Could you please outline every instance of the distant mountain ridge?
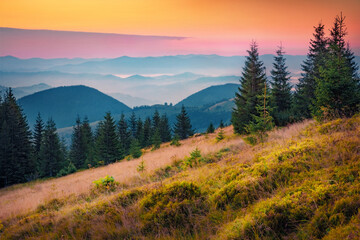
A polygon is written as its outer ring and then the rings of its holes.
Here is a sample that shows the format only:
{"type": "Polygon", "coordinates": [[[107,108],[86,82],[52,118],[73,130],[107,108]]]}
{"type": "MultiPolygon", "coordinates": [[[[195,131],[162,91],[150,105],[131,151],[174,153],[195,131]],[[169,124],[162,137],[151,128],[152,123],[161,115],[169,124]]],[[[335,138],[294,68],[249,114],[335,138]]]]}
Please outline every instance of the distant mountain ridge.
{"type": "Polygon", "coordinates": [[[78,115],[82,118],[87,116],[90,122],[101,120],[107,111],[109,111],[113,114],[119,114],[125,112],[132,111],[129,107],[115,99],[95,89],[85,86],[79,85],[77,86],[57,87],[32,94],[19,99],[18,101],[27,117],[30,126],[32,127],[35,123],[36,117],[39,111],[45,121],[51,117],[56,123],[58,128],[66,127],[74,125],[77,115],[78,115]]]}

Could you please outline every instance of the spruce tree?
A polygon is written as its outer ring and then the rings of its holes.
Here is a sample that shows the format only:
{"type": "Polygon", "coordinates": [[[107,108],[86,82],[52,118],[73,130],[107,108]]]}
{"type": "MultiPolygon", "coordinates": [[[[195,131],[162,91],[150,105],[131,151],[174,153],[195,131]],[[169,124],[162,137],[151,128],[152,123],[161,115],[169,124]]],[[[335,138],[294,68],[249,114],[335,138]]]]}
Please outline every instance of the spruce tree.
{"type": "Polygon", "coordinates": [[[221,129],[225,127],[224,122],[223,124],[223,120],[221,120],[219,125],[219,129],[220,127],[221,129]]]}
{"type": "Polygon", "coordinates": [[[161,141],[164,142],[169,142],[171,139],[171,130],[168,119],[166,114],[164,114],[161,116],[160,125],[160,131],[161,141]]]}
{"type": "Polygon", "coordinates": [[[140,144],[142,144],[144,136],[143,125],[143,123],[140,117],[139,117],[136,124],[137,127],[136,132],[135,138],[137,139],[140,144]]]}
{"type": "Polygon", "coordinates": [[[263,94],[263,90],[266,83],[266,79],[265,68],[259,58],[258,47],[256,42],[252,42],[249,50],[247,51],[249,55],[246,58],[245,65],[240,82],[239,92],[236,93],[235,100],[235,107],[232,113],[232,118],[231,120],[234,127],[234,132],[240,134],[245,133],[245,126],[252,120],[251,116],[257,114],[256,106],[260,103],[259,100],[258,95],[263,94]]]}
{"type": "Polygon", "coordinates": [[[159,113],[156,109],[152,118],[152,130],[153,134],[158,128],[159,130],[160,126],[161,121],[159,113]]]}
{"type": "Polygon", "coordinates": [[[129,123],[130,129],[132,136],[133,137],[137,138],[136,137],[137,127],[137,123],[136,116],[134,112],[131,113],[133,114],[131,114],[129,123]]]}
{"type": "Polygon", "coordinates": [[[316,97],[315,105],[313,109],[314,115],[319,119],[328,118],[349,117],[359,111],[360,105],[360,97],[359,80],[356,76],[357,65],[349,59],[351,52],[346,46],[345,41],[345,37],[347,34],[346,27],[344,22],[345,18],[341,15],[336,17],[333,28],[331,30],[331,37],[329,43],[329,49],[324,67],[320,69],[320,76],[316,78],[316,89],[315,93],[316,97]]]}
{"type": "Polygon", "coordinates": [[[81,126],[82,138],[82,145],[84,146],[85,158],[85,164],[84,168],[88,167],[89,165],[93,166],[96,165],[95,158],[94,144],[94,140],[91,128],[89,122],[88,118],[85,116],[81,126]]]}
{"type": "Polygon", "coordinates": [[[183,104],[181,110],[180,114],[178,114],[176,118],[177,120],[176,124],[175,122],[174,133],[175,135],[179,136],[180,140],[185,139],[194,134],[193,133],[191,122],[189,118],[185,109],[185,108],[183,104]]]}
{"type": "Polygon", "coordinates": [[[320,23],[315,27],[314,39],[310,39],[310,44],[309,51],[307,55],[307,58],[301,66],[303,72],[296,87],[296,91],[294,95],[293,108],[293,113],[296,119],[310,118],[312,109],[314,105],[315,97],[316,81],[315,79],[320,77],[320,69],[324,67],[326,55],[328,51],[327,47],[328,45],[328,41],[326,37],[325,38],[324,25],[320,23]]]}
{"type": "Polygon", "coordinates": [[[104,164],[109,164],[114,162],[122,158],[121,152],[119,150],[119,143],[116,132],[116,127],[115,122],[110,112],[107,112],[103,120],[98,127],[96,143],[96,148],[97,152],[96,153],[97,163],[99,164],[103,163],[104,164]]]}
{"type": "Polygon", "coordinates": [[[61,145],[59,137],[56,131],[56,126],[54,121],[50,118],[47,122],[44,132],[41,146],[40,155],[41,162],[40,167],[40,177],[55,177],[60,170],[66,165],[64,159],[63,152],[61,148],[61,145]]]}
{"type": "Polygon", "coordinates": [[[70,151],[70,161],[74,164],[77,169],[83,168],[85,165],[86,157],[85,153],[85,149],[81,128],[81,121],[79,116],[77,116],[76,123],[73,128],[72,141],[70,151]]]}
{"type": "Polygon", "coordinates": [[[38,113],[34,127],[33,140],[34,147],[32,148],[34,149],[33,152],[34,161],[36,166],[36,172],[39,173],[40,169],[40,153],[42,138],[44,130],[44,123],[40,115],[40,113],[38,113]]]}
{"type": "Polygon", "coordinates": [[[143,130],[143,138],[142,147],[146,147],[150,145],[151,145],[152,131],[151,123],[151,119],[149,117],[145,119],[143,130]]]}
{"type": "Polygon", "coordinates": [[[142,153],[139,141],[135,138],[133,138],[131,142],[130,149],[130,155],[134,158],[139,158],[142,154],[142,153]]]}
{"type": "Polygon", "coordinates": [[[286,60],[284,56],[284,52],[281,45],[276,52],[277,55],[274,58],[273,68],[271,71],[272,81],[270,82],[271,86],[271,104],[274,110],[273,114],[276,125],[283,126],[289,123],[290,119],[291,111],[290,113],[292,100],[291,95],[290,72],[287,71],[286,60]]]}
{"type": "Polygon", "coordinates": [[[211,122],[208,127],[206,133],[214,133],[215,129],[212,123],[213,122],[211,122]]]}
{"type": "Polygon", "coordinates": [[[119,139],[120,147],[123,151],[124,155],[128,155],[129,153],[130,146],[132,135],[131,131],[129,131],[127,123],[125,119],[125,115],[123,114],[122,113],[119,121],[118,124],[118,135],[119,139]]]}
{"type": "Polygon", "coordinates": [[[159,129],[156,129],[152,136],[152,143],[153,147],[152,150],[159,149],[161,144],[161,137],[159,129]]]}
{"type": "Polygon", "coordinates": [[[31,156],[32,149],[31,142],[31,133],[25,117],[12,92],[10,87],[6,92],[3,100],[1,104],[0,131],[0,162],[1,166],[0,175],[2,185],[9,185],[23,182],[34,179],[35,169],[35,165],[32,157],[31,156]]]}

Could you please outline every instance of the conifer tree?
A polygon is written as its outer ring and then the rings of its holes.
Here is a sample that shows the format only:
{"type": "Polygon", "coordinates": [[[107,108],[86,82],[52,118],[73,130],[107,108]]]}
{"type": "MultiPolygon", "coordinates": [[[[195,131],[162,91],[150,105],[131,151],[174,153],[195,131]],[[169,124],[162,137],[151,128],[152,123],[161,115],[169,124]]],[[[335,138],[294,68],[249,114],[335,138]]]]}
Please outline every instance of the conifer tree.
{"type": "Polygon", "coordinates": [[[118,160],[123,158],[119,149],[119,142],[117,137],[116,130],[115,122],[110,112],[107,112],[103,120],[98,127],[96,143],[96,156],[98,164],[102,162],[106,164],[112,163],[118,160]]]}
{"type": "Polygon", "coordinates": [[[81,121],[79,116],[77,116],[76,123],[73,128],[72,140],[70,150],[70,161],[74,164],[77,169],[83,168],[85,164],[86,159],[85,150],[81,128],[81,121]]]}
{"type": "Polygon", "coordinates": [[[143,123],[140,117],[139,117],[137,121],[136,127],[137,125],[136,134],[135,138],[138,140],[139,144],[142,144],[144,136],[143,125],[143,123]]]}
{"type": "Polygon", "coordinates": [[[328,45],[328,41],[326,37],[325,38],[324,25],[320,23],[315,27],[314,39],[310,39],[310,44],[309,51],[307,55],[307,58],[304,62],[301,67],[303,72],[296,87],[296,91],[294,95],[293,110],[294,115],[296,119],[309,118],[311,117],[311,112],[315,99],[315,95],[316,83],[315,79],[320,77],[320,69],[324,67],[326,55],[328,51],[327,47],[328,45]]]}
{"type": "Polygon", "coordinates": [[[260,103],[256,106],[257,114],[253,114],[252,117],[253,118],[245,127],[246,131],[250,134],[255,136],[256,137],[261,141],[259,142],[263,142],[267,134],[266,132],[272,129],[274,125],[273,123],[273,119],[270,114],[268,105],[269,97],[265,94],[267,93],[266,86],[265,86],[263,95],[259,95],[258,97],[262,102],[260,103]]]}
{"type": "Polygon", "coordinates": [[[36,167],[36,172],[39,172],[40,168],[40,153],[42,138],[44,130],[44,124],[42,119],[39,112],[36,119],[36,122],[34,126],[33,141],[34,146],[33,155],[36,167]]]}
{"type": "Polygon", "coordinates": [[[188,138],[189,136],[193,135],[193,132],[191,123],[190,118],[189,118],[185,109],[184,104],[181,109],[181,110],[180,114],[176,116],[177,121],[175,124],[174,130],[174,134],[178,136],[181,140],[184,139],[188,138]]]}
{"type": "Polygon", "coordinates": [[[214,133],[215,129],[212,123],[213,122],[211,122],[208,127],[206,133],[214,133]]]}
{"type": "Polygon", "coordinates": [[[3,100],[1,104],[0,131],[0,177],[3,185],[9,185],[23,182],[34,179],[35,165],[31,153],[32,149],[31,144],[31,133],[25,117],[12,92],[10,87],[6,92],[3,100]]]}
{"type": "Polygon", "coordinates": [[[224,128],[225,126],[223,122],[223,120],[221,120],[219,126],[219,128],[224,128]]]}
{"type": "Polygon", "coordinates": [[[133,111],[130,117],[129,123],[130,129],[132,136],[133,137],[137,138],[136,137],[137,127],[137,123],[136,116],[134,112],[133,111]]]}
{"type": "Polygon", "coordinates": [[[158,128],[159,130],[160,126],[161,121],[159,113],[156,109],[152,118],[152,130],[153,134],[158,128]]]}
{"type": "Polygon", "coordinates": [[[169,142],[171,139],[171,130],[168,119],[165,113],[161,116],[160,125],[160,131],[161,141],[164,142],[169,142]]]}
{"type": "Polygon", "coordinates": [[[152,140],[153,150],[161,148],[160,147],[161,141],[161,137],[159,129],[156,129],[152,136],[152,140]]]}
{"type": "Polygon", "coordinates": [[[40,155],[41,162],[40,167],[40,177],[55,177],[60,170],[64,167],[64,158],[59,137],[56,131],[56,126],[54,121],[50,118],[47,122],[44,132],[41,146],[40,155]]]}
{"type": "Polygon", "coordinates": [[[252,42],[249,50],[247,51],[249,55],[246,58],[245,65],[240,82],[239,92],[236,93],[235,100],[235,107],[232,113],[232,124],[233,124],[235,133],[241,134],[246,132],[244,127],[252,120],[252,116],[257,114],[256,106],[261,102],[257,96],[263,94],[263,90],[266,82],[265,66],[264,68],[263,63],[259,58],[258,47],[256,42],[252,42]]]}
{"type": "Polygon", "coordinates": [[[328,51],[324,67],[320,69],[320,77],[316,77],[316,89],[315,93],[316,97],[315,105],[313,109],[314,115],[319,119],[328,118],[349,117],[356,113],[360,108],[360,82],[356,75],[357,65],[349,58],[352,54],[345,43],[345,37],[347,34],[346,26],[344,21],[346,17],[341,16],[336,16],[333,28],[331,30],[331,37],[329,43],[329,51],[328,51]]]}
{"type": "Polygon", "coordinates": [[[130,155],[134,158],[139,158],[142,154],[142,153],[139,141],[135,138],[133,138],[131,142],[130,149],[130,155]]]}
{"type": "Polygon", "coordinates": [[[271,104],[274,110],[273,114],[276,125],[283,126],[287,124],[290,120],[292,98],[291,94],[290,75],[289,77],[290,72],[287,71],[286,61],[282,47],[281,45],[276,52],[277,55],[274,58],[273,68],[271,71],[272,81],[270,82],[271,86],[271,104]]]}
{"type": "Polygon", "coordinates": [[[89,122],[88,117],[87,119],[86,115],[82,123],[81,128],[82,136],[82,140],[84,148],[85,156],[85,164],[84,168],[88,167],[90,163],[91,166],[97,165],[96,164],[94,157],[95,152],[94,151],[94,140],[91,128],[89,122]]]}
{"type": "Polygon", "coordinates": [[[151,129],[152,131],[151,126],[151,120],[149,117],[145,119],[143,130],[143,140],[142,145],[143,147],[147,147],[147,146],[151,145],[151,140],[152,134],[151,129]]]}
{"type": "Polygon", "coordinates": [[[126,120],[125,119],[125,115],[123,114],[122,113],[119,121],[118,124],[118,135],[119,139],[120,147],[124,151],[124,155],[128,155],[129,153],[130,146],[132,135],[131,131],[129,131],[126,120]]]}

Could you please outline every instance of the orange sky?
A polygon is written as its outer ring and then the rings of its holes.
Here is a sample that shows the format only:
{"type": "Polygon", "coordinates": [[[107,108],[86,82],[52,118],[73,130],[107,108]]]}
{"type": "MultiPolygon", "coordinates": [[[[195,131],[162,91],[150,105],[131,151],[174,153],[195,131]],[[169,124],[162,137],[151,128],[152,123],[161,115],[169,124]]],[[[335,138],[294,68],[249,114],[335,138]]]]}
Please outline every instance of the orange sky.
{"type": "Polygon", "coordinates": [[[228,40],[249,42],[254,39],[260,42],[270,41],[275,42],[297,42],[307,45],[313,31],[313,26],[320,21],[326,24],[327,30],[331,27],[334,17],[342,11],[345,16],[349,34],[348,39],[354,47],[360,46],[360,0],[290,0],[286,1],[276,0],[247,1],[239,0],[57,0],[0,0],[0,27],[6,27],[30,29],[46,29],[130,34],[176,36],[199,38],[211,40],[228,40]]]}

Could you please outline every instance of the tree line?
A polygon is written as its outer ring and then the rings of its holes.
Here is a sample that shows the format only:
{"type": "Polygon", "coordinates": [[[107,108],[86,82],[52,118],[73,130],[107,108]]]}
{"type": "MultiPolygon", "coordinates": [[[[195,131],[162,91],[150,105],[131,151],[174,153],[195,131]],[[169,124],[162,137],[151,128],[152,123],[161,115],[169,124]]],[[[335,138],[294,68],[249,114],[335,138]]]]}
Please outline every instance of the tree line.
{"type": "Polygon", "coordinates": [[[241,134],[262,133],[267,130],[271,129],[273,125],[284,126],[290,123],[313,117],[318,120],[331,119],[351,116],[360,111],[360,80],[358,74],[358,67],[354,60],[354,55],[345,39],[347,32],[343,14],[335,18],[334,24],[330,30],[330,36],[326,37],[323,23],[318,24],[315,28],[314,38],[310,40],[309,52],[306,59],[302,65],[302,73],[298,83],[293,87],[290,81],[290,74],[287,69],[286,60],[282,46],[276,51],[269,81],[267,80],[266,71],[263,62],[259,59],[258,46],[255,42],[251,44],[240,81],[240,86],[235,98],[235,107],[232,113],[232,122],[235,132],[241,134]]]}
{"type": "Polygon", "coordinates": [[[184,106],[177,117],[177,121],[172,129],[169,124],[166,114],[160,116],[159,112],[155,111],[151,118],[147,117],[144,121],[133,113],[127,121],[123,113],[119,121],[115,121],[110,112],[106,113],[103,120],[97,124],[95,131],[93,131],[86,116],[82,121],[77,116],[73,130],[70,148],[66,148],[65,141],[59,138],[54,120],[50,117],[45,124],[39,113],[32,133],[26,119],[12,92],[10,87],[0,100],[0,187],[29,181],[40,178],[57,177],[69,174],[81,169],[109,164],[125,158],[139,158],[142,154],[141,149],[152,146],[152,150],[159,148],[161,143],[168,142],[172,139],[185,139],[194,134],[189,117],[184,106]]]}

